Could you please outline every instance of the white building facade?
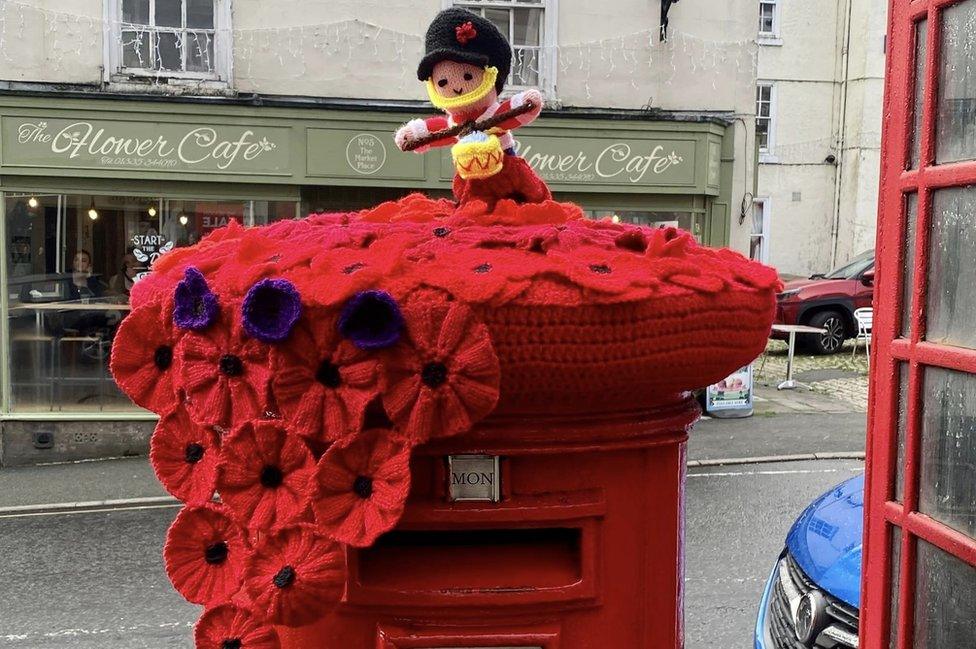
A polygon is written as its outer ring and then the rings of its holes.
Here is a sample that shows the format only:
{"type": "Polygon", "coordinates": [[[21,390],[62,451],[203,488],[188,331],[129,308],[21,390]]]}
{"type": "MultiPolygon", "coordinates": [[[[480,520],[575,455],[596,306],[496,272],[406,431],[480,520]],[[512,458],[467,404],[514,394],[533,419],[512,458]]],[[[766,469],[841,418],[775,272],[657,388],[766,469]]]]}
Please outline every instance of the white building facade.
{"type": "Polygon", "coordinates": [[[788,275],[804,276],[827,271],[874,246],[878,187],[887,3],[883,0],[809,2],[802,0],[759,0],[760,16],[758,38],[757,120],[759,151],[758,187],[753,218],[753,254],[788,275]]]}

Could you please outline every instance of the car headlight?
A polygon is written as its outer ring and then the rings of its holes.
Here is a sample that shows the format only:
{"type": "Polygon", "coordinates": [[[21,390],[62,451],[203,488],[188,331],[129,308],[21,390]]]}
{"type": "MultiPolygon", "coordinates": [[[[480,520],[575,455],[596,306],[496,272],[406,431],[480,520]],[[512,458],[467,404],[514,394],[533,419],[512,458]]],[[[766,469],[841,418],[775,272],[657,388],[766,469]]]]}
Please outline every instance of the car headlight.
{"type": "Polygon", "coordinates": [[[788,300],[796,296],[800,292],[800,288],[786,291],[777,294],[777,301],[783,301],[788,300]]]}

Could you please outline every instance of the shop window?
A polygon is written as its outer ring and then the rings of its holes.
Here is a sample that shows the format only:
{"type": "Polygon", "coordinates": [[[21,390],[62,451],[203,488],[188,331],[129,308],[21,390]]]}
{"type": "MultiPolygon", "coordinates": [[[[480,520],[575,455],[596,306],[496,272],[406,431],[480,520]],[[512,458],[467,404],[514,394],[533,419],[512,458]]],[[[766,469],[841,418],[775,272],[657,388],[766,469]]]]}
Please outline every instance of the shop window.
{"type": "Polygon", "coordinates": [[[9,381],[10,409],[15,412],[103,412],[139,410],[115,386],[107,366],[116,327],[130,313],[129,296],[132,287],[150,271],[155,261],[175,248],[192,244],[233,219],[246,224],[260,224],[297,216],[297,201],[205,201],[136,196],[48,195],[5,195],[6,231],[8,358],[5,380],[9,381]]]}
{"type": "Polygon", "coordinates": [[[228,80],[231,52],[229,0],[111,0],[110,23],[113,27],[113,47],[108,48],[110,59],[106,68],[110,81],[113,74],[130,77],[224,81],[228,80]]]}
{"type": "Polygon", "coordinates": [[[600,219],[609,218],[616,223],[634,224],[658,228],[669,227],[677,227],[692,233],[698,242],[702,242],[702,233],[701,214],[679,211],[644,211],[622,210],[608,210],[592,209],[583,211],[589,218],[600,219]]]}
{"type": "Polygon", "coordinates": [[[773,151],[775,118],[775,86],[770,83],[758,83],[756,97],[756,137],[762,162],[762,155],[768,156],[773,151]]]}
{"type": "Polygon", "coordinates": [[[507,37],[513,48],[512,70],[507,85],[512,88],[534,87],[541,89],[547,96],[553,97],[555,85],[555,68],[552,54],[555,50],[556,40],[556,0],[446,0],[445,5],[462,7],[482,16],[496,25],[503,35],[507,37]]]}

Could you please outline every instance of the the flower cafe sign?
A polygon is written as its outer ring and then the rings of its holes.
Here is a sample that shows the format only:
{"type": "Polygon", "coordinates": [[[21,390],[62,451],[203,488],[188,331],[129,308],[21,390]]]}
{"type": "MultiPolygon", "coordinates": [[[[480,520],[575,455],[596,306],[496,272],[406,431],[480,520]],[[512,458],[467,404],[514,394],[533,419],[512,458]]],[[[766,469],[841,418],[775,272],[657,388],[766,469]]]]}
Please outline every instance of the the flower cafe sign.
{"type": "Polygon", "coordinates": [[[239,173],[279,173],[288,171],[288,128],[256,127],[215,124],[185,124],[165,122],[140,122],[97,120],[35,119],[20,117],[5,117],[2,125],[3,155],[4,163],[90,169],[118,169],[239,173]]]}

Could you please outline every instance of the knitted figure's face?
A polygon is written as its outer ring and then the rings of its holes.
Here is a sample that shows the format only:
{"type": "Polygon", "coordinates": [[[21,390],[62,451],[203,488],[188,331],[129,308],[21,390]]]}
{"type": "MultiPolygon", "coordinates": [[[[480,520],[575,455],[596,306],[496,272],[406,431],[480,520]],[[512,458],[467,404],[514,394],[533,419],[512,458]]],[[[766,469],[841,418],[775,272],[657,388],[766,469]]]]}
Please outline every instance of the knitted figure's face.
{"type": "Polygon", "coordinates": [[[431,81],[437,94],[445,99],[451,100],[471,94],[471,101],[449,111],[451,112],[462,111],[466,112],[487,107],[497,99],[497,92],[493,86],[485,93],[479,92],[485,80],[486,69],[472,64],[448,60],[444,60],[435,64],[432,70],[431,81]]]}

